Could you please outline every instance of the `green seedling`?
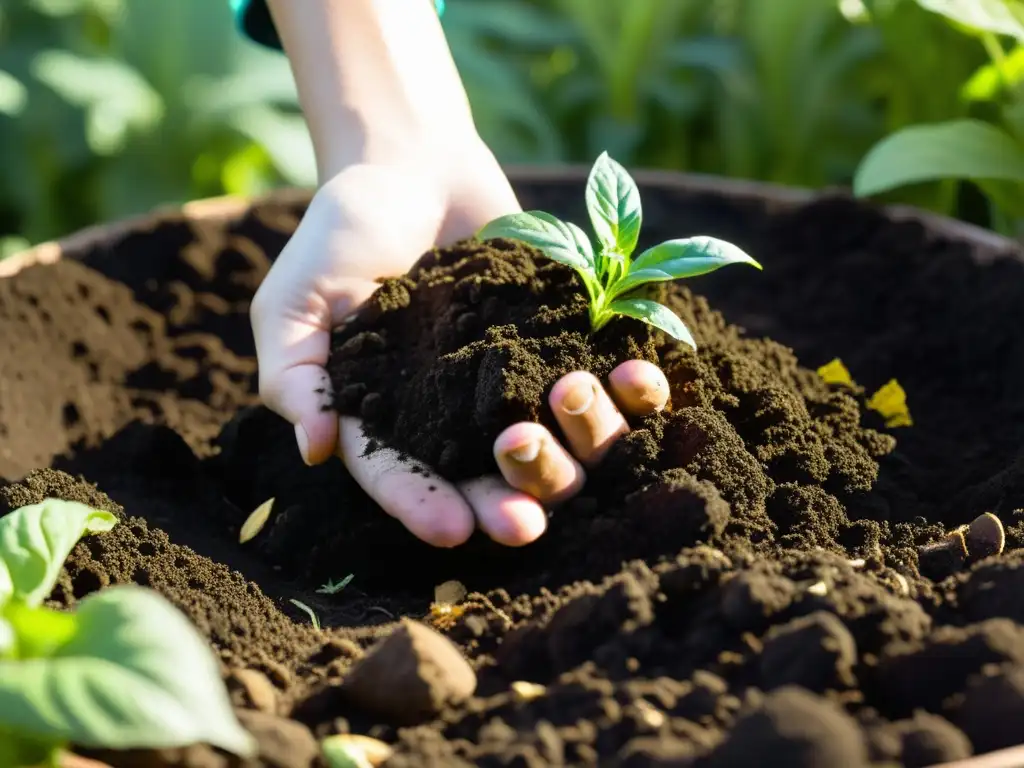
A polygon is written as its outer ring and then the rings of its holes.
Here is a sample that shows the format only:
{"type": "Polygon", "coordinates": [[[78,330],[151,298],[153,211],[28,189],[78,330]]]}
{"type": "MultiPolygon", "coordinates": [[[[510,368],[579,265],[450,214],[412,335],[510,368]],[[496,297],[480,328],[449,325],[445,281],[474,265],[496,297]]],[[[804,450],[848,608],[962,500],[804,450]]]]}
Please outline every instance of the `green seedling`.
{"type": "Polygon", "coordinates": [[[329,579],[327,583],[320,586],[316,591],[318,594],[334,595],[342,591],[354,578],[354,574],[350,574],[336,582],[329,579]]]}
{"type": "Polygon", "coordinates": [[[696,343],[683,321],[667,307],[644,296],[643,292],[650,284],[702,275],[731,264],[747,264],[760,269],[761,265],[735,245],[712,237],[702,236],[670,240],[645,250],[633,259],[641,228],[642,212],[638,187],[625,169],[605,152],[596,161],[590,173],[586,188],[586,206],[599,245],[596,253],[588,236],[575,224],[563,221],[544,211],[530,211],[503,216],[482,227],[477,236],[481,239],[504,238],[521,241],[540,250],[549,258],[574,269],[581,278],[590,300],[589,315],[592,331],[598,331],[617,315],[642,320],[696,349],[696,343]]]}
{"type": "Polygon", "coordinates": [[[322,628],[318,617],[313,609],[305,603],[295,599],[290,599],[291,603],[303,611],[309,616],[314,629],[319,630],[322,628]]]}
{"type": "Polygon", "coordinates": [[[153,591],[134,586],[109,587],[80,601],[73,612],[56,611],[41,605],[52,590],[68,554],[83,535],[107,532],[118,523],[113,515],[76,503],[52,499],[15,510],[0,519],[0,767],[54,764],[69,745],[112,749],[171,748],[205,742],[247,758],[255,755],[255,741],[238,723],[219,673],[217,662],[202,636],[174,606],[153,591]]]}

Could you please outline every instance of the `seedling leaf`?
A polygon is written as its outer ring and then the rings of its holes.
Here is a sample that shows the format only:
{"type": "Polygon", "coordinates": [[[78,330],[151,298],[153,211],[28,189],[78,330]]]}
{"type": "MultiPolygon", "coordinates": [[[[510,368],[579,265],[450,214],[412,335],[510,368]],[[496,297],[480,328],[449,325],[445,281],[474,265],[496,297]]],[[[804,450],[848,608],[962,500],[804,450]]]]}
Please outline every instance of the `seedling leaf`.
{"type": "Polygon", "coordinates": [[[484,226],[478,233],[479,239],[504,238],[519,240],[543,251],[548,258],[580,271],[595,272],[595,262],[593,249],[586,235],[575,225],[571,226],[542,211],[529,211],[500,217],[484,226]]]}
{"type": "Polygon", "coordinates": [[[108,531],[116,525],[118,519],[108,512],[97,510],[80,503],[51,498],[37,504],[21,507],[0,518],[0,606],[13,599],[30,606],[38,605],[50,594],[69,553],[83,535],[108,531]]]}
{"type": "Polygon", "coordinates": [[[696,344],[689,330],[679,317],[666,307],[658,302],[639,298],[625,298],[616,300],[609,305],[609,310],[615,313],[638,319],[655,327],[667,333],[676,339],[696,349],[696,344]]]}
{"type": "Polygon", "coordinates": [[[873,147],[858,168],[854,181],[854,193],[859,196],[870,196],[910,184],[943,179],[965,179],[977,181],[1006,181],[1024,184],[1024,147],[1006,132],[988,123],[971,119],[962,119],[942,123],[907,127],[889,136],[873,147]]]}
{"type": "Polygon", "coordinates": [[[314,610],[306,604],[296,599],[290,599],[289,602],[290,602],[304,612],[309,616],[314,629],[319,630],[321,629],[319,619],[314,610]]]}
{"type": "Polygon", "coordinates": [[[688,238],[669,240],[644,251],[634,260],[626,277],[615,285],[614,296],[624,295],[647,283],[660,282],[703,275],[732,264],[747,264],[761,270],[761,265],[736,245],[706,235],[688,238]]]}
{"type": "Polygon", "coordinates": [[[333,595],[343,590],[354,578],[354,574],[350,574],[336,582],[329,579],[328,582],[320,586],[316,591],[321,594],[333,595]]]}
{"type": "Polygon", "coordinates": [[[255,756],[256,742],[238,723],[208,644],[184,615],[158,594],[135,586],[117,586],[86,597],[72,616],[77,624],[76,634],[50,657],[0,661],[0,727],[33,739],[115,749],[176,747],[205,742],[244,757],[255,756]]]}
{"type": "Polygon", "coordinates": [[[1018,0],[917,0],[918,4],[925,9],[941,15],[957,23],[979,30],[999,35],[1009,35],[1015,37],[1019,42],[1024,42],[1024,5],[1018,0]]]}
{"type": "Polygon", "coordinates": [[[638,187],[624,167],[610,157],[607,152],[602,152],[592,168],[588,178],[585,195],[588,212],[602,250],[616,252],[624,256],[632,254],[638,241],[642,220],[642,208],[638,187]]]}
{"type": "Polygon", "coordinates": [[[541,250],[554,260],[575,269],[582,279],[589,297],[588,314],[592,331],[600,331],[617,313],[634,317],[660,329],[691,346],[695,346],[691,333],[671,310],[655,302],[627,295],[645,284],[703,274],[729,264],[746,263],[761,269],[760,265],[740,249],[726,242],[705,236],[668,241],[644,252],[634,261],[630,259],[639,239],[642,214],[638,188],[624,168],[603,151],[595,163],[588,178],[586,196],[588,212],[600,243],[596,256],[585,233],[572,223],[563,222],[546,212],[532,211],[500,217],[477,232],[480,239],[505,238],[520,240],[541,250]]]}

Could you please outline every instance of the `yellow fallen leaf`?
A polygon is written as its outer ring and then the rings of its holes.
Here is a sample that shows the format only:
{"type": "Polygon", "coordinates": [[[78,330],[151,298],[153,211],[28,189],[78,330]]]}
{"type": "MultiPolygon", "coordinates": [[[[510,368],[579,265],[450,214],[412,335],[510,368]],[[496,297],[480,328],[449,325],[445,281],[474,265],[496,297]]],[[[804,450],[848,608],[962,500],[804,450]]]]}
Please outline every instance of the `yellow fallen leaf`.
{"type": "Polygon", "coordinates": [[[240,531],[239,542],[244,544],[256,536],[262,529],[269,518],[275,499],[270,498],[255,509],[246,520],[240,531]]]}
{"type": "Polygon", "coordinates": [[[914,425],[906,401],[906,393],[896,380],[892,379],[873,394],[867,403],[868,408],[876,411],[882,415],[887,427],[908,427],[914,425]]]}
{"type": "Polygon", "coordinates": [[[817,371],[818,375],[827,383],[853,387],[854,383],[850,373],[839,358],[835,358],[827,364],[820,367],[817,371]]]}

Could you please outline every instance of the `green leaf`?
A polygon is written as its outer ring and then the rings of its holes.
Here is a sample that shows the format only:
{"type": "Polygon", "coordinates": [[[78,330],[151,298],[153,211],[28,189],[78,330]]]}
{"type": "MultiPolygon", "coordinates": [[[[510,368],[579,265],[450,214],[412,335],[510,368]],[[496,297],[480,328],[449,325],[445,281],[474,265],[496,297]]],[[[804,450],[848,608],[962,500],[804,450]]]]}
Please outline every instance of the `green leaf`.
{"type": "Polygon", "coordinates": [[[858,168],[854,181],[854,193],[859,196],[868,196],[910,184],[943,179],[995,180],[1024,182],[1024,147],[1005,132],[987,123],[971,119],[965,119],[930,125],[911,126],[885,138],[871,149],[858,168]]]}
{"type": "Polygon", "coordinates": [[[1024,82],[1024,45],[1018,45],[999,63],[991,62],[979,68],[961,88],[961,97],[967,101],[985,102],[998,100],[1005,87],[1014,88],[1024,82]]]}
{"type": "Polygon", "coordinates": [[[117,518],[110,513],[93,509],[81,503],[48,498],[41,503],[19,508],[0,518],[0,606],[13,598],[28,605],[37,605],[49,595],[70,551],[83,535],[108,531],[117,523],[117,518]]]}
{"type": "Polygon", "coordinates": [[[589,215],[600,245],[605,250],[614,250],[628,257],[632,253],[638,241],[642,218],[642,211],[639,191],[634,181],[625,169],[610,157],[607,152],[602,152],[595,163],[588,178],[585,197],[589,215]]]}
{"type": "Polygon", "coordinates": [[[528,211],[500,217],[484,226],[476,235],[480,239],[505,238],[519,240],[541,250],[549,258],[579,271],[595,274],[595,259],[590,241],[576,225],[564,222],[543,211],[528,211]]]}
{"type": "Polygon", "coordinates": [[[1024,4],[1017,0],[917,0],[918,4],[925,9],[943,16],[955,22],[975,29],[1002,35],[1010,35],[1024,42],[1024,4]]]}
{"type": "Polygon", "coordinates": [[[667,333],[676,339],[683,342],[696,349],[696,344],[689,330],[680,318],[665,306],[652,300],[636,298],[624,298],[612,302],[608,307],[609,311],[637,319],[649,324],[667,333]]]}
{"type": "Polygon", "coordinates": [[[184,615],[157,593],[131,585],[108,588],[83,600],[74,615],[79,631],[50,658],[0,661],[0,727],[40,740],[60,738],[83,746],[116,749],[177,747],[204,742],[242,756],[254,756],[256,742],[238,723],[209,645],[184,615]]]}
{"type": "Polygon", "coordinates": [[[22,113],[28,100],[28,91],[20,81],[8,72],[0,69],[0,114],[6,115],[10,117],[16,117],[22,113]]]}
{"type": "Polygon", "coordinates": [[[731,264],[748,264],[761,270],[761,265],[740,248],[726,241],[706,236],[697,236],[689,238],[669,240],[644,251],[633,262],[625,278],[612,287],[612,294],[616,296],[623,295],[645,284],[692,277],[702,275],[731,264]]]}

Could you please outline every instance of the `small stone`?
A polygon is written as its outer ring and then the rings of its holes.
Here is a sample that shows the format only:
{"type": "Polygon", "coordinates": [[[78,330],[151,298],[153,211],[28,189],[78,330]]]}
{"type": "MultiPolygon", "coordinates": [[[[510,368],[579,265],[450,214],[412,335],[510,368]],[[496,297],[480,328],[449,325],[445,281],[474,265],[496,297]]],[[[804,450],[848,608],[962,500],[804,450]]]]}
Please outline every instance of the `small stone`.
{"type": "Polygon", "coordinates": [[[320,756],[320,748],[315,738],[307,727],[296,721],[254,710],[236,710],[239,721],[253,736],[258,743],[260,765],[270,768],[308,768],[320,756]]]}
{"type": "Polygon", "coordinates": [[[265,674],[253,669],[235,669],[230,672],[227,681],[228,688],[234,698],[240,699],[236,704],[262,712],[272,714],[276,712],[277,691],[265,674]]]}
{"type": "Polygon", "coordinates": [[[993,514],[987,512],[976,518],[967,528],[965,535],[965,540],[967,551],[971,560],[979,560],[991,556],[1001,554],[1005,545],[1005,533],[1001,521],[993,514]]]}
{"type": "Polygon", "coordinates": [[[353,668],[342,684],[341,691],[350,703],[397,724],[410,725],[424,722],[439,714],[447,705],[465,701],[476,689],[476,675],[454,644],[444,636],[422,623],[405,619],[397,629],[371,649],[353,668]]]}

